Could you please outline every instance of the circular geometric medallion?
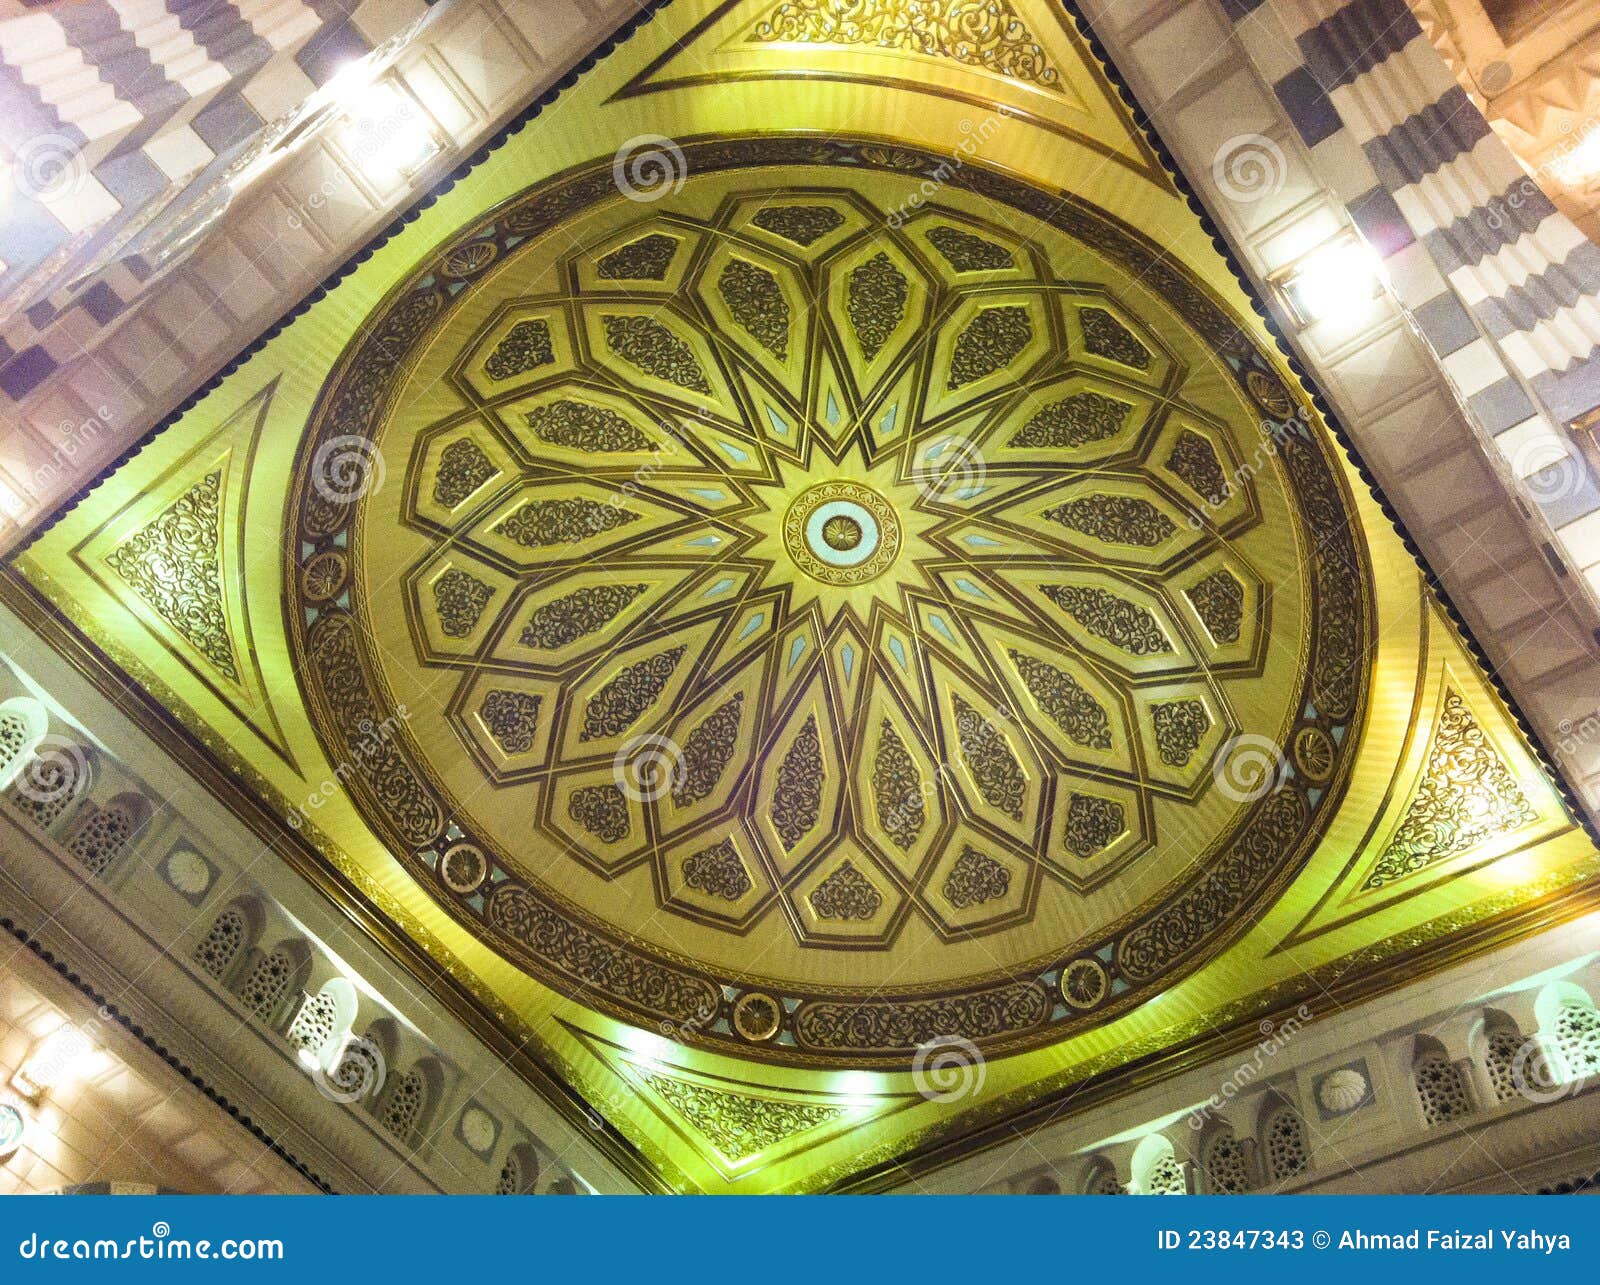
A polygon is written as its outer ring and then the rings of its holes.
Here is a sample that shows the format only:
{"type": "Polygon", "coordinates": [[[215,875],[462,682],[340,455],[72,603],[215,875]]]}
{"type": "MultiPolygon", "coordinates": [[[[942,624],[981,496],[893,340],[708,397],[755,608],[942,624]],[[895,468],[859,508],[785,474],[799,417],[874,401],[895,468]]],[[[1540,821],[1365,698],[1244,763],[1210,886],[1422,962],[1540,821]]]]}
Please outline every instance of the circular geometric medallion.
{"type": "Polygon", "coordinates": [[[422,262],[366,320],[323,388],[294,481],[290,624],[314,722],[365,820],[464,925],[550,986],[643,1025],[673,1024],[686,1040],[792,1061],[903,1066],[926,1040],[957,1034],[995,1052],[1044,1044],[1165,989],[1240,932],[1304,862],[1320,815],[1341,797],[1365,699],[1370,608],[1357,528],[1336,458],[1239,325],[1152,245],[1083,203],[907,149],[804,138],[694,144],[684,185],[652,204],[623,199],[601,163],[561,176],[506,203],[422,262]],[[1239,736],[1259,738],[1306,765],[1263,795],[1215,788],[1214,761],[1239,736]]]}
{"type": "Polygon", "coordinates": [[[1104,966],[1094,959],[1080,958],[1069,963],[1063,970],[1061,980],[1061,993],[1066,1002],[1077,1009],[1090,1009],[1099,1004],[1105,997],[1109,989],[1110,981],[1104,966]]]}
{"type": "Polygon", "coordinates": [[[777,999],[759,992],[746,992],[735,1002],[732,1013],[734,1029],[746,1039],[758,1042],[770,1039],[777,1034],[781,1026],[782,1011],[777,999]]]}
{"type": "Polygon", "coordinates": [[[783,532],[785,551],[800,572],[831,585],[859,584],[876,578],[893,565],[901,546],[900,522],[889,502],[869,488],[847,481],[828,481],[810,487],[795,498],[784,517],[783,532]]]}
{"type": "Polygon", "coordinates": [[[447,888],[459,894],[470,894],[478,888],[487,876],[487,863],[481,850],[475,845],[468,843],[456,843],[445,852],[440,863],[440,875],[447,888]]]}

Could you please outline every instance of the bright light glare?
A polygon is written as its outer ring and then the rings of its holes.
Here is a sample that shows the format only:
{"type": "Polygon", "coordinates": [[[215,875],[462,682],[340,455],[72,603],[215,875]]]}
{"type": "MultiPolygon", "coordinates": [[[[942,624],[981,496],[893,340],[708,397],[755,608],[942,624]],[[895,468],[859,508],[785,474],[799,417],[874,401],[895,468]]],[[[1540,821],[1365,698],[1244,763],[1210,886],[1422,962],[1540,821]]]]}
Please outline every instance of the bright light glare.
{"type": "Polygon", "coordinates": [[[1551,165],[1560,181],[1569,186],[1581,186],[1600,175],[1600,127],[1588,131],[1575,146],[1553,160],[1551,165]]]}
{"type": "Polygon", "coordinates": [[[87,1036],[75,1026],[65,1024],[45,1038],[12,1077],[12,1086],[26,1097],[33,1098],[76,1079],[94,1074],[102,1065],[102,1056],[87,1036]]]}
{"type": "Polygon", "coordinates": [[[439,146],[430,127],[409,95],[390,81],[380,80],[357,88],[353,87],[339,100],[346,116],[341,131],[343,145],[364,170],[377,177],[411,176],[439,151],[439,146]]]}
{"type": "Polygon", "coordinates": [[[1364,244],[1352,239],[1330,243],[1312,252],[1292,273],[1285,284],[1295,310],[1305,323],[1348,320],[1364,311],[1376,296],[1383,279],[1383,269],[1376,253],[1364,244]]]}

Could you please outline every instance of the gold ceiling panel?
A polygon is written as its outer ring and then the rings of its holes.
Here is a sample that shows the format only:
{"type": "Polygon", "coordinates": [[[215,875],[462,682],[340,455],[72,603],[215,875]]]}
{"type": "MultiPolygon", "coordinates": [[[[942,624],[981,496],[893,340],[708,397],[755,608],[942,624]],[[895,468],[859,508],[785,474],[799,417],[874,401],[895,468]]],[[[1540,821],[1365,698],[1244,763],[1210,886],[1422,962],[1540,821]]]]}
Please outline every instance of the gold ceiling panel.
{"type": "Polygon", "coordinates": [[[695,1190],[809,1190],[1149,1056],[1193,1055],[1331,983],[1359,994],[1557,912],[1597,861],[1375,501],[1280,359],[1209,236],[1161,174],[1073,28],[1046,4],[714,4],[677,0],[471,171],[18,555],[9,593],[47,602],[181,726],[174,752],[221,766],[288,823],[272,834],[331,896],[371,905],[442,967],[511,1041],[533,1048],[672,1185],[695,1190]],[[961,1093],[928,1082],[929,1048],[971,1065],[961,1093]],[[975,94],[998,111],[981,151],[966,146],[975,94]],[[632,158],[646,135],[666,178],[642,189],[632,158]]]}
{"type": "Polygon", "coordinates": [[[1137,1003],[1222,944],[1301,863],[1344,787],[1369,672],[1367,573],[1334,458],[1286,421],[1274,426],[1284,468],[1243,469],[1263,415],[1290,395],[1228,316],[1193,294],[1187,312],[1136,296],[1144,249],[1090,211],[1042,206],[1031,190],[990,177],[982,194],[954,184],[891,227],[938,156],[839,143],[720,140],[686,147],[687,182],[646,209],[617,199],[609,163],[534,188],[415,267],[322,389],[290,502],[297,526],[286,571],[298,665],[324,745],[361,767],[348,781],[367,817],[465,925],[535,972],[635,1022],[678,1024],[692,1039],[782,1060],[905,1065],[930,1038],[956,1035],[992,1050],[1046,1044],[1137,1003]],[[1230,743],[1290,750],[1316,743],[1322,759],[1259,798],[1213,789],[1212,764],[1230,743]],[[743,992],[765,995],[785,1016],[755,1042],[732,1027],[731,1006],[743,992]],[[1064,1003],[1062,974],[1106,963],[1104,1004],[1064,1003]],[[1182,899],[1222,878],[1231,894],[1196,916],[1182,899]],[[376,460],[413,463],[396,485],[373,486],[376,460]],[[395,727],[382,755],[361,753],[366,727],[395,727]]]}

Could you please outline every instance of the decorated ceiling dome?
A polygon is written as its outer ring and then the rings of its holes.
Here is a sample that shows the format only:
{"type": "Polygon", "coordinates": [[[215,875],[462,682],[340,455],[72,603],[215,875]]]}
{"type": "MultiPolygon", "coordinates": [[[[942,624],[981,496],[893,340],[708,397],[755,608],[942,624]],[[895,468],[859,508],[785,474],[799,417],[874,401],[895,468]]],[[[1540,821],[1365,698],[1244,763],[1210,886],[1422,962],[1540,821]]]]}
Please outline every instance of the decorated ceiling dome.
{"type": "Polygon", "coordinates": [[[452,913],[541,979],[620,1014],[771,1058],[901,1061],[936,1035],[1004,1048],[1041,1043],[1135,1003],[1214,953],[1305,858],[1315,817],[1341,790],[1346,734],[1365,697],[1366,590],[1342,482],[1285,387],[1223,309],[1134,233],[1097,210],[973,169],[930,195],[917,152],[802,141],[725,142],[686,150],[687,178],[649,202],[618,191],[607,164],[526,191],[444,245],[391,293],[324,385],[294,491],[293,620],[314,722],[369,820],[452,913]]]}
{"type": "MultiPolygon", "coordinates": [[[[1597,859],[1376,496],[1251,307],[1254,301],[1062,6],[1030,1],[847,5],[769,0],[673,0],[451,178],[15,556],[17,610],[69,635],[63,649],[261,842],[257,872],[327,898],[395,964],[372,987],[410,987],[483,1040],[439,1049],[464,1094],[482,1066],[522,1078],[622,1172],[676,1191],[792,1191],[904,1182],[982,1145],[1024,1145],[1031,1126],[1258,1043],[1263,1031],[1378,994],[1583,910],[1597,859]]],[[[1267,197],[1246,212],[1262,237],[1285,232],[1285,206],[1267,197]]]]}

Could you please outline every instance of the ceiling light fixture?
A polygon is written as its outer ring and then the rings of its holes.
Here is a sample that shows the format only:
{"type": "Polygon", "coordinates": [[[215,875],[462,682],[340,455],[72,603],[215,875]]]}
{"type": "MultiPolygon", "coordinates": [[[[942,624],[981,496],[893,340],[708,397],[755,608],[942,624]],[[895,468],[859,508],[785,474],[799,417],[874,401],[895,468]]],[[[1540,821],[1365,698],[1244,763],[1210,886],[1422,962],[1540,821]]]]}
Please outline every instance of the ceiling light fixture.
{"type": "Polygon", "coordinates": [[[103,1057],[89,1038],[76,1027],[68,1024],[60,1027],[42,1040],[11,1078],[11,1087],[26,1099],[36,1101],[46,1093],[67,1083],[94,1074],[99,1068],[103,1057]]]}
{"type": "Polygon", "coordinates": [[[1548,163],[1548,168],[1553,171],[1558,180],[1566,186],[1580,188],[1600,177],[1600,128],[1590,128],[1581,134],[1575,143],[1568,139],[1548,163]]]}
{"type": "Polygon", "coordinates": [[[442,150],[442,144],[433,125],[412,94],[390,75],[361,86],[351,85],[341,93],[339,103],[344,115],[337,131],[340,146],[364,173],[381,181],[414,178],[424,165],[442,150]]]}
{"type": "Polygon", "coordinates": [[[1273,275],[1270,282],[1280,293],[1299,326],[1306,327],[1323,322],[1347,322],[1361,314],[1378,295],[1386,281],[1386,274],[1377,253],[1353,232],[1344,232],[1318,246],[1273,275]]]}

